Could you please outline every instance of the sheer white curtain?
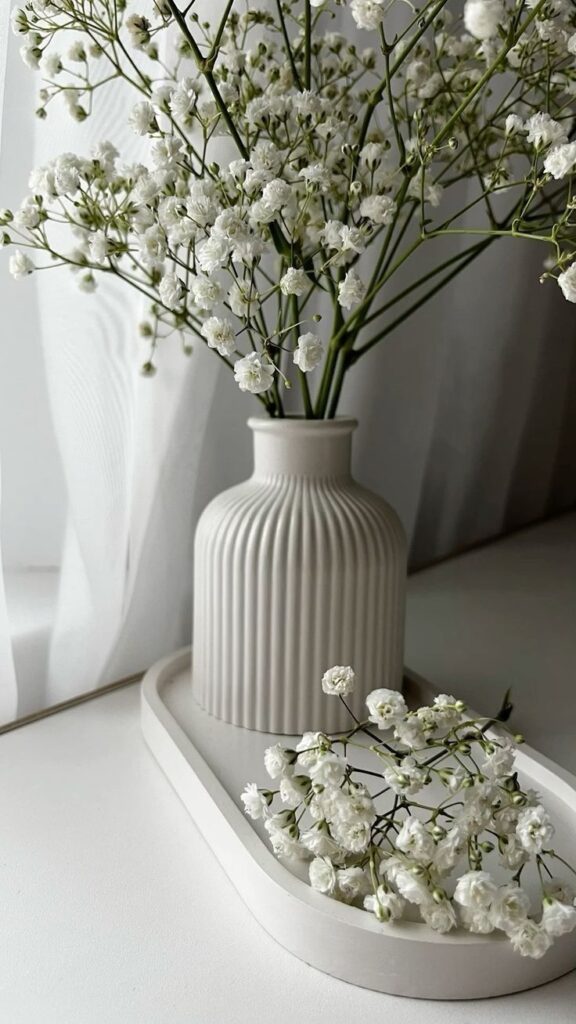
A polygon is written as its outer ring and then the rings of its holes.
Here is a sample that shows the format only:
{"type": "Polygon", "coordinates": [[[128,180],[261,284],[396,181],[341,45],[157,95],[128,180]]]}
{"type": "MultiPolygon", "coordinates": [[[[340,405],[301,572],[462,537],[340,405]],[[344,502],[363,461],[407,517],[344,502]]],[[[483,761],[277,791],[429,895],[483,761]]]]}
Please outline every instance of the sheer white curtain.
{"type": "MultiPolygon", "coordinates": [[[[136,333],[140,301],[112,282],[92,296],[81,295],[67,271],[51,271],[31,281],[13,282],[0,266],[0,462],[2,469],[0,608],[0,720],[10,719],[134,672],[190,639],[192,536],[198,512],[214,493],[249,473],[251,444],[242,422],[257,409],[199,344],[190,360],[170,341],[159,355],[159,372],[153,380],[139,377],[138,368],[146,354],[136,333]]],[[[355,466],[358,478],[383,494],[398,508],[412,540],[413,561],[420,563],[576,502],[576,371],[574,314],[553,286],[538,288],[540,251],[499,245],[360,363],[345,388],[341,410],[359,417],[355,466]]],[[[9,3],[0,3],[0,52],[5,90],[0,155],[0,205],[16,205],[25,191],[29,169],[60,151],[86,151],[94,141],[110,137],[127,157],[136,156],[138,143],[123,131],[126,106],[120,95],[97,106],[97,114],[80,127],[55,111],[45,123],[33,118],[36,79],[19,63],[17,40],[5,34],[9,3]]]]}

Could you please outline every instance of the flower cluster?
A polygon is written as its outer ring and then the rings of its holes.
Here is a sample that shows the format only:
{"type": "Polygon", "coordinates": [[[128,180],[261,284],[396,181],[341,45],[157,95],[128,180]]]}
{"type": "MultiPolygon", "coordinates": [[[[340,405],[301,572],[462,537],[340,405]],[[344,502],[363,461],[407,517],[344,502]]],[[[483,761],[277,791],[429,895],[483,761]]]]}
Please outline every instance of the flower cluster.
{"type": "MultiPolygon", "coordinates": [[[[501,930],[521,955],[540,958],[556,938],[576,928],[575,891],[553,874],[554,863],[574,871],[552,848],[553,825],[536,791],[522,789],[515,766],[515,745],[522,737],[512,737],[490,720],[468,716],[464,703],[448,695],[437,695],[431,705],[409,710],[401,693],[379,688],[368,695],[366,721],[355,721],[347,732],[333,736],[307,731],[293,749],[276,744],[265,751],[265,768],[275,787],[248,784],[241,796],[247,815],[262,820],[275,854],[286,861],[308,861],[310,884],[317,892],[363,908],[385,924],[405,917],[410,908],[431,928],[443,934],[459,926],[479,935],[501,930]],[[540,895],[537,902],[522,883],[531,869],[535,869],[540,895]]],[[[355,686],[351,667],[336,666],[323,675],[323,692],[343,699],[355,686]]]]}
{"type": "Polygon", "coordinates": [[[305,416],[334,416],[345,375],[359,358],[498,237],[523,237],[546,244],[550,254],[543,277],[555,277],[568,301],[576,301],[576,256],[571,179],[576,163],[576,141],[572,141],[572,108],[576,85],[576,11],[562,0],[467,0],[457,16],[447,11],[447,0],[427,0],[416,13],[400,0],[350,0],[342,6],[342,33],[332,30],[335,0],[280,0],[274,10],[230,0],[221,19],[209,25],[174,0],[157,0],[149,17],[114,0],[30,0],[13,12],[13,28],[22,38],[22,59],[42,77],[37,114],[44,119],[59,100],[79,122],[90,116],[100,91],[121,79],[135,95],[127,120],[147,154],[141,163],[125,164],[112,144],[103,142],[89,155],[64,154],[31,174],[30,193],[17,211],[0,210],[3,244],[13,246],[9,267],[17,279],[55,263],[70,266],[83,290],[93,291],[101,274],[114,274],[149,298],[151,312],[141,331],[151,347],[145,366],[151,369],[158,340],[173,331],[202,340],[230,367],[240,388],[257,396],[271,415],[284,415],[285,389],[298,382],[305,416]],[[433,268],[397,293],[393,277],[424,245],[430,250],[433,268]],[[434,264],[435,239],[472,234],[473,244],[434,264]],[[477,190],[456,212],[443,194],[465,179],[477,190]],[[62,245],[62,224],[71,228],[73,246],[62,245]],[[395,6],[395,34],[387,28],[390,7],[395,6]],[[36,250],[48,260],[37,264],[27,252],[36,250]],[[326,323],[325,303],[332,306],[332,323],[326,323]]]}

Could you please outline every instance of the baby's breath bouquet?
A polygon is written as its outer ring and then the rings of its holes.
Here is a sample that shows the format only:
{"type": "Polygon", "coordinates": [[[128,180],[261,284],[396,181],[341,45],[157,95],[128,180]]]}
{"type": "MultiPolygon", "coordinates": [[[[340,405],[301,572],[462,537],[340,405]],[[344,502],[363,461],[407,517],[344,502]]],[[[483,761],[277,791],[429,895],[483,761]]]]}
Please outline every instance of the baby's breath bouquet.
{"type": "MultiPolygon", "coordinates": [[[[249,783],[241,796],[248,816],[263,821],[275,854],[285,861],[308,863],[309,879],[314,890],[373,913],[380,922],[391,923],[406,916],[410,910],[437,932],[446,933],[459,926],[479,935],[503,931],[519,954],[540,959],[556,938],[576,928],[574,889],[553,870],[575,871],[552,847],[554,827],[536,791],[522,788],[515,766],[515,744],[523,739],[494,728],[498,721],[469,715],[463,702],[448,695],[437,695],[431,705],[409,711],[401,692],[377,688],[366,697],[367,718],[353,721],[348,731],[331,737],[320,732],[306,732],[293,749],[277,744],[265,750],[265,767],[276,788],[249,783]],[[536,879],[537,897],[523,884],[532,871],[536,879]]],[[[322,682],[324,693],[345,700],[356,682],[352,668],[338,665],[325,673],[322,682]]]]}
{"type": "Polygon", "coordinates": [[[115,275],[147,298],[150,313],[139,329],[150,345],[143,371],[154,373],[158,344],[168,333],[179,332],[187,353],[193,336],[216,351],[242,390],[256,394],[270,416],[284,416],[287,388],[298,384],[302,413],[309,418],[334,417],[347,371],[499,237],[522,238],[543,244],[544,278],[556,279],[568,301],[576,301],[576,258],[572,180],[576,157],[572,110],[576,81],[576,8],[571,0],[459,0],[449,8],[445,0],[274,0],[254,5],[243,0],[215,0],[213,17],[203,21],[191,0],[32,0],[13,10],[13,27],[22,37],[22,57],[42,77],[37,115],[46,119],[60,100],[78,122],[88,118],[110,84],[122,79],[133,98],[126,108],[128,125],[146,143],[143,162],[128,164],[112,143],[103,140],[90,155],[64,154],[31,174],[29,195],[18,211],[1,210],[2,242],[11,247],[10,268],[16,278],[60,264],[72,268],[83,291],[94,291],[99,274],[115,275]],[[427,269],[413,259],[422,249],[428,253],[427,269]],[[74,236],[68,246],[62,225],[74,236]]]}

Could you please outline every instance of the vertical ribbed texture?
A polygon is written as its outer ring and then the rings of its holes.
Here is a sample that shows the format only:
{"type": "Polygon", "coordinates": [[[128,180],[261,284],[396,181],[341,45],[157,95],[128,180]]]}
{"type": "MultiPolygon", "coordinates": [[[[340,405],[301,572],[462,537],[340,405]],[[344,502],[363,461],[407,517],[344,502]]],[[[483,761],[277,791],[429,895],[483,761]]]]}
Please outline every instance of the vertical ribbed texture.
{"type": "Polygon", "coordinates": [[[220,495],[206,508],[198,524],[195,545],[193,656],[193,685],[197,699],[208,712],[233,724],[263,731],[290,734],[320,728],[331,732],[349,726],[350,719],[337,699],[324,696],[320,683],[324,670],[338,663],[355,667],[358,691],[348,700],[356,714],[364,715],[364,697],[374,687],[400,688],[402,676],[406,561],[406,541],[398,516],[381,498],[358,486],[347,473],[324,473],[348,461],[353,420],[311,423],[304,421],[250,421],[256,435],[256,468],[252,479],[220,495]],[[302,452],[303,473],[296,472],[298,446],[302,452]]]}

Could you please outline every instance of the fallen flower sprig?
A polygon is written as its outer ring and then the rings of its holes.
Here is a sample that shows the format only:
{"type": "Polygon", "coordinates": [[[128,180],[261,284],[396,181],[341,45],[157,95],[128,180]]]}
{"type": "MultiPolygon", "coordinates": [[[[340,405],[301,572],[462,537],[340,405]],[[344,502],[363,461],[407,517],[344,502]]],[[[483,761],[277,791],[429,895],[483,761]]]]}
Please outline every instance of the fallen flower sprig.
{"type": "MultiPolygon", "coordinates": [[[[278,743],[265,750],[266,773],[278,784],[276,790],[249,783],[241,796],[247,815],[263,821],[275,854],[286,861],[308,861],[311,887],[339,901],[361,906],[385,924],[405,917],[409,904],[416,908],[422,920],[441,934],[459,926],[480,935],[503,930],[520,955],[541,958],[556,938],[576,928],[575,895],[568,883],[556,877],[555,867],[575,871],[551,846],[555,828],[536,791],[521,786],[515,766],[515,746],[522,738],[494,728],[496,720],[469,716],[465,704],[451,696],[439,694],[431,705],[409,710],[400,692],[377,688],[366,697],[367,720],[355,720],[347,732],[331,736],[318,732],[305,732],[293,750],[278,743]],[[522,883],[530,870],[535,872],[540,893],[537,906],[522,883]],[[370,768],[352,763],[353,754],[361,752],[374,760],[370,768]],[[497,863],[504,882],[494,877],[492,865],[497,863]]],[[[323,691],[344,701],[356,681],[351,667],[337,666],[324,673],[323,691]]]]}

